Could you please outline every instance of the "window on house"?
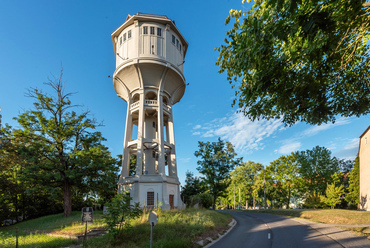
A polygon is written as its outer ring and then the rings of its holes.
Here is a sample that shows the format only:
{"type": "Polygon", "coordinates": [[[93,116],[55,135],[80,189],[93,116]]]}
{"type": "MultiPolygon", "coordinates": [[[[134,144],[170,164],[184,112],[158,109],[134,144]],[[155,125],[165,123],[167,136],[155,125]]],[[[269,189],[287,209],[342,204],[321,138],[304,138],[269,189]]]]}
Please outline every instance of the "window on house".
{"type": "Polygon", "coordinates": [[[147,192],[147,206],[154,206],[154,192],[147,192]]]}
{"type": "Polygon", "coordinates": [[[175,44],[175,37],[176,36],[172,35],[172,43],[175,44]]]}
{"type": "Polygon", "coordinates": [[[157,28],[157,36],[161,36],[160,37],[162,36],[162,32],[161,28],[157,28]]]}
{"type": "Polygon", "coordinates": [[[150,27],[150,34],[153,35],[155,34],[155,27],[150,27]]]}
{"type": "Polygon", "coordinates": [[[152,152],[152,157],[155,158],[156,154],[155,155],[155,151],[152,152]]]}
{"type": "Polygon", "coordinates": [[[126,33],[124,33],[123,36],[123,40],[125,43],[126,39],[126,33]]]}
{"type": "Polygon", "coordinates": [[[122,37],[120,37],[120,46],[122,43],[122,37]]]}
{"type": "Polygon", "coordinates": [[[148,34],[148,28],[149,27],[145,26],[143,28],[143,34],[148,34]]]}
{"type": "Polygon", "coordinates": [[[153,128],[157,127],[156,126],[155,122],[153,120],[153,128]]]}
{"type": "Polygon", "coordinates": [[[179,50],[180,48],[180,53],[182,51],[182,47],[180,43],[179,50]]]}
{"type": "Polygon", "coordinates": [[[128,33],[128,39],[131,38],[132,34],[131,36],[131,30],[129,30],[128,33]]]}

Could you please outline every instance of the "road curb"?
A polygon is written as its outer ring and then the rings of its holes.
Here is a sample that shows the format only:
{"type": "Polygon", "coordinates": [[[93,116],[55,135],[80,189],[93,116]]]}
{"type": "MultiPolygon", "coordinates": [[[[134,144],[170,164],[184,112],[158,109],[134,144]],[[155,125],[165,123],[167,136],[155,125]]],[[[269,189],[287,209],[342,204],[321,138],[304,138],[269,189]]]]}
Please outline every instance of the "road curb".
{"type": "Polygon", "coordinates": [[[205,242],[210,241],[212,241],[205,246],[202,248],[208,248],[220,240],[225,236],[234,228],[237,223],[237,221],[233,218],[231,222],[229,224],[230,228],[225,232],[222,234],[218,234],[219,237],[215,240],[214,240],[210,238],[208,238],[202,242],[207,241],[205,242]]]}

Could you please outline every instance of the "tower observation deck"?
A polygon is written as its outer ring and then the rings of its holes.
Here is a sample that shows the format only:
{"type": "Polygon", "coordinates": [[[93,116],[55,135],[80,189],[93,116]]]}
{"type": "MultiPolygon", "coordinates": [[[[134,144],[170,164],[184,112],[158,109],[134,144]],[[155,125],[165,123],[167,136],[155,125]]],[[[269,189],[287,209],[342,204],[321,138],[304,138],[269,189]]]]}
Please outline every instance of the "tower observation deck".
{"type": "Polygon", "coordinates": [[[141,207],[153,207],[157,205],[159,200],[163,204],[162,209],[179,208],[185,207],[180,198],[174,134],[173,110],[171,106],[180,101],[185,91],[186,85],[183,73],[184,61],[188,44],[172,20],[163,15],[156,15],[139,13],[133,16],[129,15],[124,23],[111,34],[116,61],[116,69],[113,76],[113,85],[118,96],[127,102],[127,111],[121,175],[118,184],[119,191],[128,190],[134,202],[139,202],[141,207]]]}

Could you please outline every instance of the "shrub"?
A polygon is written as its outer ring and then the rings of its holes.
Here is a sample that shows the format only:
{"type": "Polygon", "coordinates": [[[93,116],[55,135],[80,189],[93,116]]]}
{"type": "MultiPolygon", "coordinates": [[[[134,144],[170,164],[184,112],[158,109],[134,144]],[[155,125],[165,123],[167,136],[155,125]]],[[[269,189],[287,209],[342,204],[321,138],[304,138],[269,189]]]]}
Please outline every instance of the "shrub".
{"type": "Polygon", "coordinates": [[[213,198],[211,194],[207,193],[202,193],[195,195],[191,196],[191,206],[193,206],[197,204],[201,207],[206,209],[211,207],[213,204],[213,198]]]}

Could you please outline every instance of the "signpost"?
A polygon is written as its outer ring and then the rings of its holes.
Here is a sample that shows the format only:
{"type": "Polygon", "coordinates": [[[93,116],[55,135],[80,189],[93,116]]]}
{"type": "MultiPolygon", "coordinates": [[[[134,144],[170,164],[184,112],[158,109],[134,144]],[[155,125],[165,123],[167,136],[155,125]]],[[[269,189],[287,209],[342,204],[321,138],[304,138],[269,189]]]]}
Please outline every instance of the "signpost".
{"type": "Polygon", "coordinates": [[[84,247],[86,246],[86,242],[87,228],[87,223],[89,222],[91,225],[93,222],[93,208],[91,207],[86,207],[82,208],[82,225],[85,221],[85,232],[83,246],[84,247]]]}
{"type": "Polygon", "coordinates": [[[158,216],[153,210],[151,213],[150,211],[149,218],[149,223],[151,226],[150,242],[150,248],[152,248],[153,231],[153,227],[157,224],[158,220],[158,216]]]}

